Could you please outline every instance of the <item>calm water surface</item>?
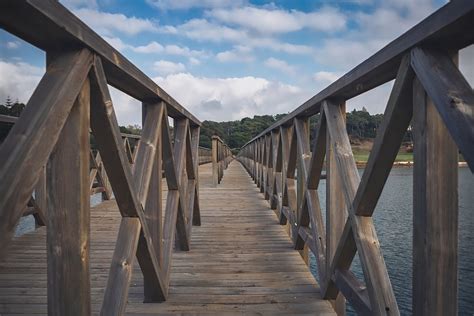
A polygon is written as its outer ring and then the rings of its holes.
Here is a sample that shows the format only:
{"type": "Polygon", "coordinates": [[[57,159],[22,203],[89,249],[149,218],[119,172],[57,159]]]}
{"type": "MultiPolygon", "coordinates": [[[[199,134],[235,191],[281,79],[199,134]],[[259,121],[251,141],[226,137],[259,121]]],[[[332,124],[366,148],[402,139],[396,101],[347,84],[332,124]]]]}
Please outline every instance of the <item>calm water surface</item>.
{"type": "MultiPolygon", "coordinates": [[[[373,216],[375,226],[397,301],[402,315],[411,315],[412,250],[412,204],[413,168],[394,168],[391,172],[373,216]]],[[[474,193],[474,177],[468,168],[459,168],[459,175],[459,315],[474,315],[474,193]]],[[[359,279],[364,280],[358,256],[356,256],[351,269],[359,279]]],[[[322,179],[319,191],[321,208],[325,210],[325,181],[322,179]]],[[[317,275],[315,259],[312,257],[311,268],[313,274],[317,275]]],[[[354,315],[352,310],[349,306],[348,315],[354,315]]],[[[364,170],[359,170],[361,175],[364,170]]]]}

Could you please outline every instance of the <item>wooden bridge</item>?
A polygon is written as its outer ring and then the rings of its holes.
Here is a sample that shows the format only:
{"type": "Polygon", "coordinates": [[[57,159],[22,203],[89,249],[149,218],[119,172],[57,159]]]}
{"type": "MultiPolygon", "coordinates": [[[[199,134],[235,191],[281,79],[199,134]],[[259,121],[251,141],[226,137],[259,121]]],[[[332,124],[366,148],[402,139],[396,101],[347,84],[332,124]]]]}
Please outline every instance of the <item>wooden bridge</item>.
{"type": "Polygon", "coordinates": [[[459,151],[474,172],[474,92],[457,67],[457,51],[474,43],[474,0],[459,0],[450,2],[247,143],[235,158],[219,137],[212,138],[212,149],[199,148],[200,121],[57,1],[48,0],[4,0],[0,2],[0,26],[46,52],[47,70],[19,119],[0,117],[11,129],[0,147],[0,314],[101,315],[200,314],[344,314],[347,302],[361,315],[399,315],[399,311],[372,220],[373,213],[405,133],[411,122],[414,131],[413,248],[413,313],[417,315],[457,315],[458,241],[457,163],[459,151]],[[366,168],[361,178],[355,164],[345,126],[345,101],[394,79],[394,85],[366,168]],[[141,136],[121,135],[107,85],[111,85],[142,102],[143,131],[141,136]],[[30,234],[12,237],[20,217],[33,213],[38,227],[30,234]],[[320,208],[318,190],[320,178],[326,178],[326,216],[320,208]],[[364,280],[358,279],[349,268],[357,253],[361,262],[364,280]],[[317,264],[317,282],[307,266],[311,252],[317,264]],[[102,193],[103,202],[90,208],[90,194],[102,193]],[[309,122],[313,117],[318,119],[311,144],[309,122]]]}

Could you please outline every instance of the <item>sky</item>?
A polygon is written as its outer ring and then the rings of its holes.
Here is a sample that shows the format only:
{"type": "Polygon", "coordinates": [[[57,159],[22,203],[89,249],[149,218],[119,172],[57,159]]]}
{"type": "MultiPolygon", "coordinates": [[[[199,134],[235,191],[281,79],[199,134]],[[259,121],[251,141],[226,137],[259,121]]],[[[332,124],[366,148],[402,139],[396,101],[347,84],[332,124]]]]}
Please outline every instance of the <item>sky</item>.
{"type": "MultiPolygon", "coordinates": [[[[201,120],[236,120],[255,115],[285,113],[291,111],[400,35],[445,4],[446,0],[284,0],[271,2],[256,0],[148,0],[141,1],[115,0],[63,0],[59,1],[86,23],[192,113],[201,120]]],[[[45,54],[22,40],[0,29],[0,101],[8,96],[25,104],[44,73],[45,54]]],[[[141,124],[141,107],[139,102],[111,87],[112,97],[120,125],[141,124]]],[[[348,101],[347,110],[366,108],[371,113],[383,113],[392,83],[387,84],[348,101]]],[[[467,77],[474,77],[472,48],[469,53],[461,55],[467,77]]]]}

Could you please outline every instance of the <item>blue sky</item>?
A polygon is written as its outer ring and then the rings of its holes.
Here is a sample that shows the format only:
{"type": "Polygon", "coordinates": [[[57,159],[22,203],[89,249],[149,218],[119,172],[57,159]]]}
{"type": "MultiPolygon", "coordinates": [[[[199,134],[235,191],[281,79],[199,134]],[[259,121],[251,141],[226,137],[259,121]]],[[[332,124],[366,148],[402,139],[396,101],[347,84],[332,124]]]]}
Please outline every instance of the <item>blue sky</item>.
{"type": "MultiPolygon", "coordinates": [[[[329,1],[289,0],[272,2],[243,0],[156,0],[136,1],[114,0],[64,0],[60,2],[79,17],[200,119],[223,120],[239,119],[257,114],[272,114],[289,112],[336,79],[443,5],[445,0],[353,0],[329,1]]],[[[0,34],[0,70],[2,74],[0,81],[0,99],[10,96],[26,102],[44,71],[44,53],[2,30],[0,34]]],[[[112,88],[113,99],[121,125],[140,123],[140,103],[112,88]]],[[[391,84],[387,85],[349,101],[348,109],[365,107],[372,113],[383,113],[391,84]]]]}

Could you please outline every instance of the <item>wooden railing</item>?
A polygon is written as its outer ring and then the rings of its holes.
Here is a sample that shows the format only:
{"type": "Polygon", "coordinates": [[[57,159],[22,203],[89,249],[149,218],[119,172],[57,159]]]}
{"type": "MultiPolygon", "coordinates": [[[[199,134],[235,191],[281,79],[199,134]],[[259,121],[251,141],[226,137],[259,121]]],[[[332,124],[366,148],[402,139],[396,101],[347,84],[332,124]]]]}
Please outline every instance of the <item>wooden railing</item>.
{"type": "Polygon", "coordinates": [[[233,158],[232,152],[231,151],[227,144],[224,143],[221,138],[215,135],[212,138],[212,163],[213,181],[213,185],[216,186],[221,182],[225,169],[227,169],[228,165],[233,158]]]}
{"type": "Polygon", "coordinates": [[[188,251],[192,225],[200,223],[198,196],[198,147],[200,122],[144,74],[64,7],[56,1],[6,1],[0,2],[0,25],[6,30],[45,51],[47,58],[46,71],[20,117],[0,147],[0,259],[8,255],[8,247],[15,228],[43,172],[48,204],[45,216],[47,240],[48,312],[53,315],[91,314],[89,251],[90,245],[90,196],[91,187],[89,130],[91,130],[100,158],[94,152],[92,160],[104,166],[122,217],[101,310],[103,315],[119,315],[124,313],[135,255],[143,273],[145,302],[164,301],[168,295],[173,247],[188,251]],[[142,102],[143,130],[137,149],[127,154],[128,140],[122,138],[108,88],[108,83],[142,102]],[[162,211],[162,168],[167,182],[166,211],[162,211]],[[174,145],[170,136],[169,117],[173,119],[174,145]]]}
{"type": "MultiPolygon", "coordinates": [[[[91,147],[90,150],[89,183],[90,195],[94,195],[100,193],[102,194],[102,201],[111,199],[112,193],[112,189],[99,151],[91,147]]],[[[23,216],[33,215],[37,226],[44,226],[46,222],[45,219],[47,193],[46,182],[46,169],[43,167],[33,194],[30,198],[26,209],[23,213],[23,216]]],[[[124,149],[129,162],[132,166],[135,160],[136,148],[141,135],[127,134],[121,133],[124,149]]],[[[0,125],[5,131],[9,131],[18,120],[18,117],[4,115],[0,115],[0,125]]]]}
{"type": "Polygon", "coordinates": [[[474,172],[474,92],[457,67],[457,51],[473,43],[474,33],[474,1],[459,1],[449,3],[378,52],[246,144],[238,156],[278,215],[282,224],[288,223],[295,249],[302,250],[308,247],[315,255],[322,296],[332,301],[336,310],[342,314],[345,309],[344,297],[359,314],[398,315],[399,311],[377,236],[372,216],[408,126],[412,122],[414,137],[413,238],[413,315],[457,315],[458,263],[458,203],[457,198],[458,148],[470,168],[474,172]],[[366,167],[361,179],[355,163],[345,125],[345,101],[395,78],[392,91],[366,167]],[[324,223],[317,192],[321,173],[325,165],[326,172],[326,223],[324,223]],[[357,252],[359,256],[365,281],[358,280],[349,269],[357,252]],[[310,147],[309,118],[318,114],[319,120],[314,132],[314,145],[310,147]]]}
{"type": "Polygon", "coordinates": [[[199,146],[198,150],[199,152],[199,163],[200,165],[213,162],[212,161],[212,149],[204,147],[199,146]]]}

